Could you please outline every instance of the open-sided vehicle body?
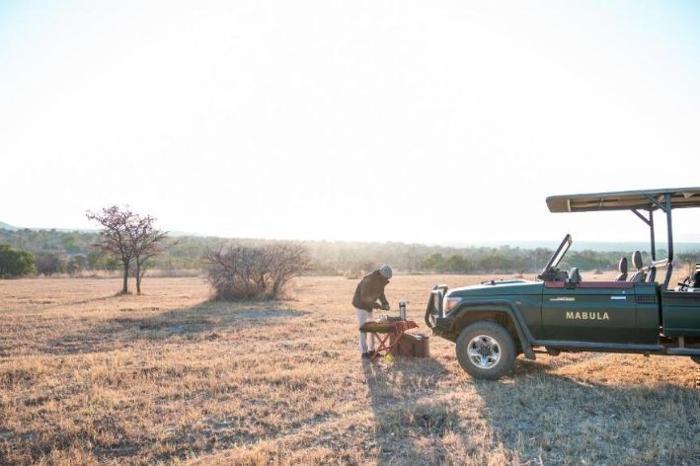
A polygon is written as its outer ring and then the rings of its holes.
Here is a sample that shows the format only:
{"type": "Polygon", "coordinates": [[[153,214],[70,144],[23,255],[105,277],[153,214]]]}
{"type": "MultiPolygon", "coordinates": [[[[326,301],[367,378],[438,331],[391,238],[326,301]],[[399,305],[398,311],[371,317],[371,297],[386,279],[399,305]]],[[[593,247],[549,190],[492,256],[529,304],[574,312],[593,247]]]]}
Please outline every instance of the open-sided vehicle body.
{"type": "Polygon", "coordinates": [[[426,322],[435,334],[456,342],[457,357],[462,367],[475,377],[497,378],[509,370],[517,353],[534,360],[536,351],[555,355],[562,351],[631,352],[635,353],[688,356],[700,363],[700,274],[696,273],[673,290],[669,289],[673,268],[673,254],[672,211],[677,208],[700,207],[700,188],[669,189],[555,196],[546,199],[550,212],[579,212],[605,210],[630,210],[646,224],[650,233],[650,263],[643,265],[641,252],[635,251],[632,257],[635,273],[628,274],[626,258],[620,261],[620,274],[615,281],[584,280],[576,267],[566,272],[558,267],[572,243],[572,237],[567,234],[535,281],[521,280],[490,280],[477,285],[451,289],[439,284],[433,288],[426,312],[426,322]],[[654,214],[658,211],[665,215],[668,245],[666,257],[657,260],[654,214]]]}

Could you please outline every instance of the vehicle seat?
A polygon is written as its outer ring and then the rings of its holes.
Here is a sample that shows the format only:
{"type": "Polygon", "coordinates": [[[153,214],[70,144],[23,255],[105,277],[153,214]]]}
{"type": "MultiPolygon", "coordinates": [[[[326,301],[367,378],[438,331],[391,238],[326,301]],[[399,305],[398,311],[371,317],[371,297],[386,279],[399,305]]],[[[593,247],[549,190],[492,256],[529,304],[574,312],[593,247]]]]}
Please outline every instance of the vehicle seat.
{"type": "Polygon", "coordinates": [[[616,279],[616,281],[625,281],[627,280],[628,272],[628,265],[627,258],[625,257],[621,257],[618,264],[618,268],[619,274],[616,279]]]}
{"type": "Polygon", "coordinates": [[[629,282],[644,282],[646,275],[644,271],[642,270],[643,266],[642,256],[640,251],[634,251],[632,256],[632,260],[633,264],[637,271],[630,277],[629,282]]]}
{"type": "Polygon", "coordinates": [[[581,283],[582,279],[578,268],[576,267],[572,267],[569,272],[568,283],[574,285],[581,283]]]}
{"type": "Polygon", "coordinates": [[[650,283],[654,283],[656,278],[656,267],[652,266],[651,265],[649,272],[647,276],[647,282],[650,283]]]}
{"type": "Polygon", "coordinates": [[[696,288],[700,289],[700,269],[693,274],[693,275],[690,282],[690,287],[692,288],[696,288]]]}

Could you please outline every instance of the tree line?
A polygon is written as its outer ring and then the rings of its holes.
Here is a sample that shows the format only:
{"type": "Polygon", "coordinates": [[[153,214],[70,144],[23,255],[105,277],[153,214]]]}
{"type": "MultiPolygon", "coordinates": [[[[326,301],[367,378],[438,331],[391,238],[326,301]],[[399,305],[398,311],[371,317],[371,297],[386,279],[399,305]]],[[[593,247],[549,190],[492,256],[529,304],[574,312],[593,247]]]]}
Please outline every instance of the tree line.
{"type": "MultiPolygon", "coordinates": [[[[552,253],[549,248],[487,247],[469,247],[463,248],[391,242],[385,243],[338,242],[328,241],[306,241],[300,243],[308,251],[309,261],[306,273],[334,275],[358,276],[382,263],[390,264],[399,271],[407,273],[530,273],[540,271],[552,253]]],[[[56,273],[78,275],[84,272],[124,270],[123,261],[107,249],[94,247],[100,241],[100,232],[73,232],[53,230],[0,230],[0,242],[17,251],[25,251],[33,254],[33,266],[23,272],[49,276],[56,273]]],[[[162,237],[158,243],[160,254],[148,258],[146,268],[158,269],[166,275],[184,269],[197,271],[207,269],[211,252],[233,247],[261,248],[286,242],[240,238],[233,239],[182,235],[162,237]]],[[[621,256],[631,257],[632,251],[616,251],[572,250],[567,255],[561,268],[577,267],[582,270],[614,270],[621,256]]],[[[681,264],[700,261],[700,251],[691,251],[676,255],[677,262],[681,264]]],[[[130,275],[143,277],[143,263],[131,262],[130,275]]],[[[646,251],[643,255],[646,264],[650,259],[646,251]]],[[[665,251],[658,251],[658,257],[663,257],[665,251]]]]}

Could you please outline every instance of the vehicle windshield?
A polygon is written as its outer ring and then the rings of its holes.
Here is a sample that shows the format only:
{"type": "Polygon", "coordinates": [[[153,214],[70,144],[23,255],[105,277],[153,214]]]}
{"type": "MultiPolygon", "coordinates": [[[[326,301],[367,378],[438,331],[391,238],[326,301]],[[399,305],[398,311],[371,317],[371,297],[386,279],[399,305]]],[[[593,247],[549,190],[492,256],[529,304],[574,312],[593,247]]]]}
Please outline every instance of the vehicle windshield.
{"type": "Polygon", "coordinates": [[[556,269],[566,254],[572,243],[572,238],[570,234],[566,234],[563,240],[542,271],[542,274],[544,274],[548,271],[556,269]]]}

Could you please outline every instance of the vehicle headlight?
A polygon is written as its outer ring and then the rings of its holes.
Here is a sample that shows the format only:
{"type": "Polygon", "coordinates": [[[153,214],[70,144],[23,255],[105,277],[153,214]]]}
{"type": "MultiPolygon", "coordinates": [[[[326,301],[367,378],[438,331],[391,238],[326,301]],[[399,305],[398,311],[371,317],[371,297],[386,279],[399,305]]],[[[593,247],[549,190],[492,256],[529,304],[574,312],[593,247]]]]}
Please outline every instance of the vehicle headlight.
{"type": "Polygon", "coordinates": [[[462,299],[458,297],[450,297],[448,296],[444,298],[443,303],[443,310],[445,314],[450,312],[460,303],[462,299]]]}

